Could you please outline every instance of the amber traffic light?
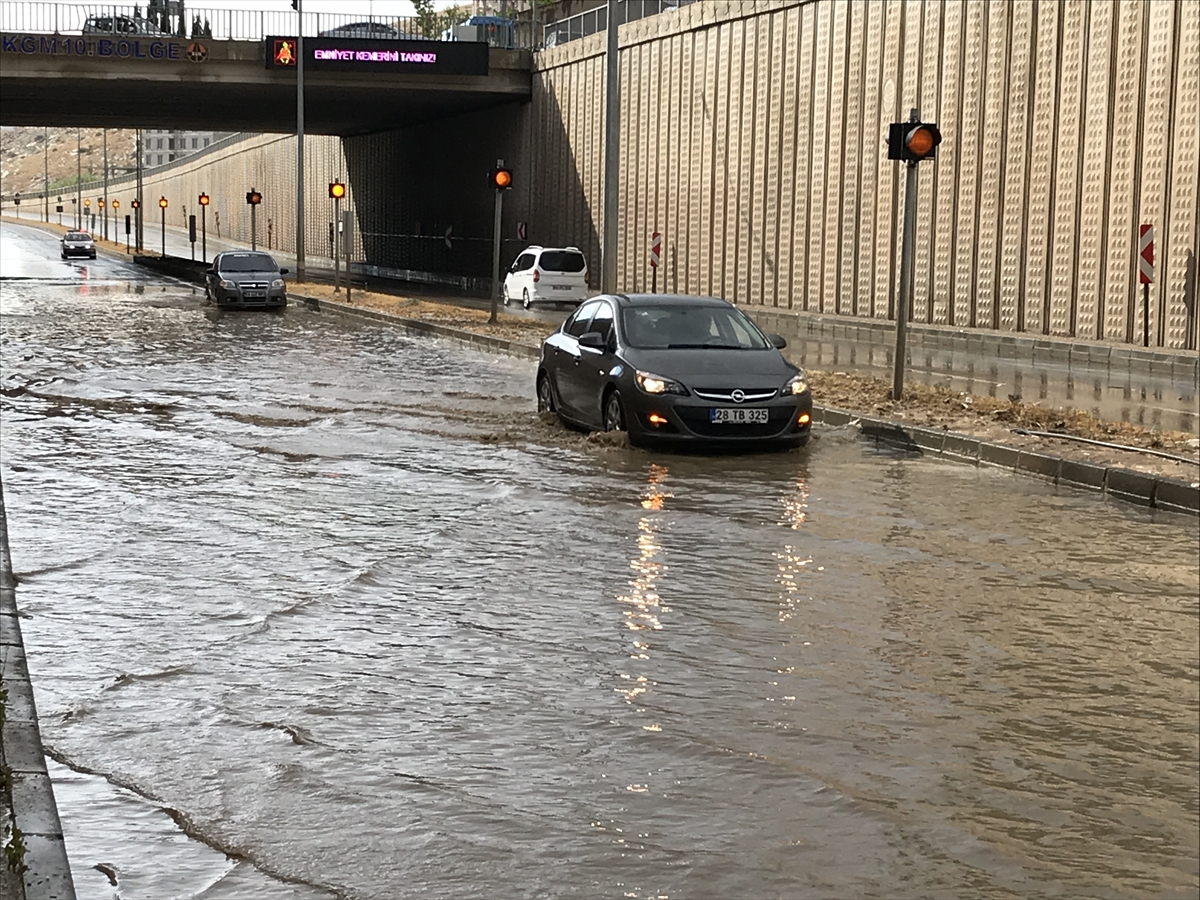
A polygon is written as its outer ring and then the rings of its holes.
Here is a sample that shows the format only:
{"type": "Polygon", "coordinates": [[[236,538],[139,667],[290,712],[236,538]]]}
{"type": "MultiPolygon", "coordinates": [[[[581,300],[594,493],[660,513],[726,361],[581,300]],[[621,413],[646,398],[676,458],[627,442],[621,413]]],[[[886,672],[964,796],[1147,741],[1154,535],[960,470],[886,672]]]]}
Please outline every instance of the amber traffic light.
{"type": "Polygon", "coordinates": [[[114,199],[111,203],[112,208],[116,209],[120,207],[120,203],[119,200],[114,199]]]}
{"type": "Polygon", "coordinates": [[[131,207],[137,210],[140,206],[140,201],[136,198],[131,201],[131,207]]]}
{"type": "Polygon", "coordinates": [[[251,205],[256,205],[260,204],[262,197],[261,193],[253,189],[246,193],[246,202],[251,205]]]}
{"type": "Polygon", "coordinates": [[[205,193],[201,193],[198,198],[198,201],[201,206],[205,206],[209,205],[210,200],[209,196],[205,193]]]}
{"type": "Polygon", "coordinates": [[[86,207],[90,207],[91,203],[91,202],[90,198],[85,198],[82,204],[86,207]]]}
{"type": "Polygon", "coordinates": [[[513,186],[513,175],[511,169],[504,167],[497,167],[492,171],[491,178],[491,185],[498,190],[509,189],[513,186]]]}
{"type": "Polygon", "coordinates": [[[888,138],[888,159],[915,162],[934,158],[937,146],[941,143],[942,137],[936,124],[917,122],[890,123],[888,138]]]}
{"type": "Polygon", "coordinates": [[[164,196],[160,196],[158,203],[159,207],[164,209],[168,207],[168,200],[164,196]]]}
{"type": "Polygon", "coordinates": [[[346,193],[346,184],[336,181],[329,184],[329,197],[335,199],[341,199],[345,197],[346,193]]]}

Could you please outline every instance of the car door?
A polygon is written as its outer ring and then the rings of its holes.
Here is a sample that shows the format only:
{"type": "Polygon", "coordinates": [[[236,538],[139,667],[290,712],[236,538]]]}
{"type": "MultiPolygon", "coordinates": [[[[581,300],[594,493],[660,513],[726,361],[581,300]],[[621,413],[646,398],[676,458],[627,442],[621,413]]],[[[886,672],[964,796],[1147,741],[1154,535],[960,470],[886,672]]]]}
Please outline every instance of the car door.
{"type": "Polygon", "coordinates": [[[205,274],[206,296],[214,300],[218,298],[217,288],[219,279],[218,270],[222,257],[219,253],[212,261],[205,274]]]}
{"type": "Polygon", "coordinates": [[[582,334],[598,333],[605,344],[603,349],[578,345],[578,355],[574,361],[575,372],[573,381],[578,384],[579,401],[589,423],[598,424],[602,423],[602,411],[601,402],[604,389],[608,382],[608,375],[615,361],[614,350],[614,309],[608,301],[597,300],[587,305],[595,305],[595,310],[590,321],[582,334]]]}
{"type": "Polygon", "coordinates": [[[535,258],[533,253],[521,253],[513,264],[509,274],[506,279],[510,300],[520,301],[524,289],[529,286],[528,277],[535,258]]]}
{"type": "Polygon", "coordinates": [[[600,304],[598,300],[582,305],[564,324],[557,343],[557,352],[555,385],[560,403],[567,416],[583,423],[591,423],[595,417],[590,414],[589,401],[586,392],[584,373],[581,369],[581,350],[577,339],[588,330],[593,315],[600,304]]]}

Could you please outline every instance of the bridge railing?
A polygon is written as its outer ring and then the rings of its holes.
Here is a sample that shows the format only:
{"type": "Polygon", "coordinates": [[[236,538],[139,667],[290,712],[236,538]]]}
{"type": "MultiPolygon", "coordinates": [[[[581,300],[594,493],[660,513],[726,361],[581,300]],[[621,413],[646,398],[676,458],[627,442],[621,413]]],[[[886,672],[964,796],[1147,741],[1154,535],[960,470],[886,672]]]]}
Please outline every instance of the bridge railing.
{"type": "MultiPolygon", "coordinates": [[[[148,4],[43,2],[39,0],[1,0],[0,5],[0,31],[7,33],[46,34],[112,34],[124,38],[163,36],[220,40],[258,41],[269,35],[295,35],[298,15],[290,9],[268,10],[195,8],[182,2],[170,2],[163,13],[147,12],[148,4]]],[[[457,38],[456,27],[461,15],[436,14],[428,17],[394,17],[316,12],[303,14],[303,36],[309,37],[323,36],[336,29],[346,29],[340,36],[367,37],[368,27],[354,27],[368,23],[384,27],[387,36],[406,39],[450,40],[457,38]]],[[[517,21],[510,32],[512,47],[528,48],[532,45],[530,23],[517,21]]],[[[645,0],[656,4],[667,0],[645,0]]]]}
{"type": "MultiPolygon", "coordinates": [[[[543,26],[542,44],[545,49],[607,30],[607,6],[600,6],[595,8],[543,26]]],[[[697,0],[622,0],[617,4],[616,17],[619,25],[660,13],[673,11],[679,7],[689,5],[697,0]]]]}

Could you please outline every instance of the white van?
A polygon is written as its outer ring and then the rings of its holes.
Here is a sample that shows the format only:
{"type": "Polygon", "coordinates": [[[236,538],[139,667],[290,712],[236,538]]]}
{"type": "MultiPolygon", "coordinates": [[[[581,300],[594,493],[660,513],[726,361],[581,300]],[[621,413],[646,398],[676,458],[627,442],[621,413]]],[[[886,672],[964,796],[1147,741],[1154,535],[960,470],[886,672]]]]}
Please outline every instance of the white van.
{"type": "Polygon", "coordinates": [[[504,280],[502,295],[505,306],[518,297],[526,309],[537,303],[567,303],[578,304],[587,298],[588,293],[586,261],[581,251],[576,247],[555,248],[531,246],[521,252],[510,268],[504,280]]]}

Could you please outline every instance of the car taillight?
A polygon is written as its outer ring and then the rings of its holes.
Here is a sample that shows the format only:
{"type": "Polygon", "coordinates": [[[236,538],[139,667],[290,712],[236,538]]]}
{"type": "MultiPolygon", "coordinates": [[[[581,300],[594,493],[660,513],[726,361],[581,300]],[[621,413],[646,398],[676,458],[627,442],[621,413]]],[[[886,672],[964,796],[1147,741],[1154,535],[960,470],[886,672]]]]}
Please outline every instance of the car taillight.
{"type": "Polygon", "coordinates": [[[535,268],[532,275],[532,281],[536,283],[540,280],[540,271],[535,268]]]}

